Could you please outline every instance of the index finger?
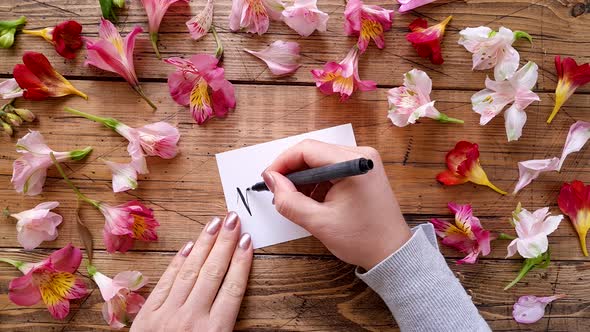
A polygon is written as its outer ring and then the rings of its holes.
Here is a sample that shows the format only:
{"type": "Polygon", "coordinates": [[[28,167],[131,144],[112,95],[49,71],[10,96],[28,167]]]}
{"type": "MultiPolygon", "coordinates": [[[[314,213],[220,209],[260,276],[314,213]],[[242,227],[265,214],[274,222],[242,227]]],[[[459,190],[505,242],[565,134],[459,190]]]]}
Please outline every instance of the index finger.
{"type": "Polygon", "coordinates": [[[332,144],[310,139],[306,139],[281,153],[266,170],[273,171],[284,174],[308,168],[319,167],[363,157],[360,153],[353,152],[350,147],[332,144]]]}

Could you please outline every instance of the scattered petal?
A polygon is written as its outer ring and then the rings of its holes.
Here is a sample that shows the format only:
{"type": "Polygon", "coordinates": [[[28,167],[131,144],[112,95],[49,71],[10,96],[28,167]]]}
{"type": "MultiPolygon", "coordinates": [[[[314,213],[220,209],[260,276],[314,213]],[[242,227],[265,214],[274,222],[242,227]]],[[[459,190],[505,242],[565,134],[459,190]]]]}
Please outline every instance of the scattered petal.
{"type": "Polygon", "coordinates": [[[550,159],[536,160],[531,160],[523,161],[518,163],[519,173],[519,178],[518,182],[515,187],[513,194],[517,193],[522,189],[529,184],[535,179],[543,172],[556,171],[558,170],[559,159],[554,157],[550,159]]]}
{"type": "Polygon", "coordinates": [[[243,50],[257,57],[265,62],[274,75],[285,75],[293,73],[302,65],[299,64],[300,56],[300,47],[298,43],[294,42],[286,42],[279,40],[274,42],[269,46],[263,50],[259,51],[253,51],[246,49],[243,50]]]}

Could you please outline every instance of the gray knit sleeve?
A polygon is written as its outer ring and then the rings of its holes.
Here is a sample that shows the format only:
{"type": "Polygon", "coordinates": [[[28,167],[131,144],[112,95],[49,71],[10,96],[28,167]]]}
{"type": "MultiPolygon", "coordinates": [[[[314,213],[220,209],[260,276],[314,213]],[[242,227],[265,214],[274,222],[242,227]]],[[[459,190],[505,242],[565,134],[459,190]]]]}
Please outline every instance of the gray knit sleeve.
{"type": "Polygon", "coordinates": [[[362,280],[382,298],[392,313],[402,331],[491,331],[460,283],[449,268],[444,258],[439,251],[433,226],[429,224],[422,224],[412,229],[413,234],[410,240],[394,253],[367,272],[363,273],[357,268],[356,274],[362,280]]]}

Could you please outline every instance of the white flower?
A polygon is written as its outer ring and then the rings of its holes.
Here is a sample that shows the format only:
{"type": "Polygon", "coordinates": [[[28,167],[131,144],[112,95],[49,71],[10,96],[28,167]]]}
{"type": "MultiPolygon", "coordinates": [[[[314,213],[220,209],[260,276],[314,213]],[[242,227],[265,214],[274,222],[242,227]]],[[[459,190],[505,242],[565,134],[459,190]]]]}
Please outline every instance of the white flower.
{"type": "Polygon", "coordinates": [[[557,229],[564,215],[549,216],[549,207],[544,207],[532,213],[525,209],[521,209],[513,218],[518,237],[511,242],[507,248],[508,252],[507,257],[513,256],[517,251],[524,258],[535,258],[545,253],[548,249],[548,240],[547,236],[557,229]]]}

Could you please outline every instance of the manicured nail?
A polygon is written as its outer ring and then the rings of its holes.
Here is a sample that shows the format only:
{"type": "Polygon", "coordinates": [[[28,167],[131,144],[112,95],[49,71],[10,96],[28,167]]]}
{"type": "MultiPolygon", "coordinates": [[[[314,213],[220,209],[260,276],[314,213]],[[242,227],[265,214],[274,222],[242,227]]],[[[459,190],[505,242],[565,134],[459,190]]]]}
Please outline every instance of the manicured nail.
{"type": "Polygon", "coordinates": [[[218,217],[214,217],[207,226],[206,231],[208,233],[211,235],[213,235],[217,233],[220,227],[221,223],[221,219],[218,217]]]}
{"type": "Polygon", "coordinates": [[[251,238],[250,234],[246,233],[241,236],[241,237],[238,244],[240,248],[246,250],[250,247],[251,243],[251,238]]]}
{"type": "Polygon", "coordinates": [[[235,212],[231,211],[227,216],[225,221],[225,225],[226,229],[231,230],[235,229],[236,226],[238,221],[238,216],[235,212]]]}
{"type": "Polygon", "coordinates": [[[274,178],[273,177],[269,171],[265,171],[262,175],[264,181],[271,192],[274,192],[275,182],[274,178]]]}
{"type": "Polygon", "coordinates": [[[181,250],[180,253],[182,256],[187,257],[190,253],[194,245],[194,242],[192,241],[190,241],[186,243],[181,250]]]}

